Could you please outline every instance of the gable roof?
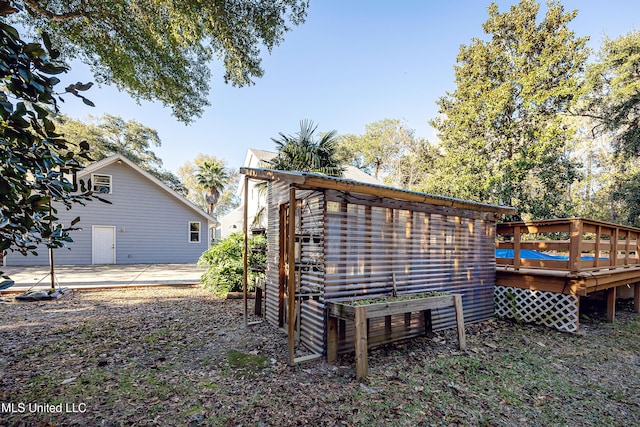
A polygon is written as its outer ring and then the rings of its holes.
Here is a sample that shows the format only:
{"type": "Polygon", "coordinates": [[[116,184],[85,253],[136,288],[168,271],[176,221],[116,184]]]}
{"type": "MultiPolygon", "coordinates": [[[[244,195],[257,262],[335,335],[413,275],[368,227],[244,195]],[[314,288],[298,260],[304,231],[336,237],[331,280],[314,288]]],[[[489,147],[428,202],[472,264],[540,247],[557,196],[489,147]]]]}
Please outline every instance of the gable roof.
{"type": "Polygon", "coordinates": [[[309,189],[332,190],[345,191],[394,199],[449,207],[504,214],[514,214],[516,209],[509,206],[493,205],[448,197],[412,191],[376,184],[361,182],[345,178],[340,178],[317,174],[302,172],[294,172],[242,167],[239,172],[253,179],[268,181],[280,181],[287,182],[298,188],[309,189]]]}
{"type": "Polygon", "coordinates": [[[117,162],[125,164],[139,173],[152,182],[162,190],[166,192],[191,209],[200,215],[204,217],[210,222],[214,224],[218,222],[216,219],[205,212],[154,176],[149,173],[127,158],[119,154],[116,154],[109,157],[105,158],[86,167],[77,173],[79,177],[85,176],[94,173],[107,166],[117,162]]]}

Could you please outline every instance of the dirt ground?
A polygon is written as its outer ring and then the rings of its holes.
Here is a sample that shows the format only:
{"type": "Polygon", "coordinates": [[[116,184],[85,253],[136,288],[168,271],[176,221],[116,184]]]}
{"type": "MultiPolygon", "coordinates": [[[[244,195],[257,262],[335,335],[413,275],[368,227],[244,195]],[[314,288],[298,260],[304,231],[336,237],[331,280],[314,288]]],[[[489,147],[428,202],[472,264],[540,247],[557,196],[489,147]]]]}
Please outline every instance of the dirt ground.
{"type": "Polygon", "coordinates": [[[567,334],[540,327],[495,320],[467,326],[468,350],[457,350],[455,330],[438,332],[435,336],[370,351],[368,379],[355,381],[353,355],[344,355],[335,366],[322,361],[291,367],[286,364],[286,336],[278,329],[266,323],[246,329],[243,325],[241,300],[221,300],[197,286],[75,292],[50,302],[21,303],[11,300],[0,303],[0,425],[21,426],[75,425],[110,426],[275,426],[290,425],[333,426],[570,425],[575,426],[640,425],[640,315],[632,313],[630,305],[621,302],[615,325],[602,322],[602,312],[589,313],[577,334],[567,334]]]}

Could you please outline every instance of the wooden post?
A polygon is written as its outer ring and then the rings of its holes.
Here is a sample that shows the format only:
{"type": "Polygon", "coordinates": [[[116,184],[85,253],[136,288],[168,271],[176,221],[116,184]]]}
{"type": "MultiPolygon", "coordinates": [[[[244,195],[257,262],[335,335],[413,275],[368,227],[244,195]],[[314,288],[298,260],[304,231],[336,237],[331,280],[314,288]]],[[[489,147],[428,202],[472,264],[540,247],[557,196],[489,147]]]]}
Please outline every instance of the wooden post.
{"type": "Polygon", "coordinates": [[[459,345],[460,350],[466,350],[466,337],[464,319],[462,301],[462,295],[454,295],[454,302],[456,317],[459,345]]]}
{"type": "Polygon", "coordinates": [[[640,282],[636,282],[634,285],[634,312],[636,313],[640,313],[640,282]]]}
{"type": "Polygon", "coordinates": [[[389,316],[385,316],[385,339],[390,339],[390,338],[392,334],[392,320],[390,314],[389,316]]]}
{"type": "Polygon", "coordinates": [[[596,230],[596,235],[594,253],[594,262],[593,267],[595,268],[599,267],[599,263],[601,246],[601,241],[602,227],[601,225],[597,225],[596,230]]]}
{"type": "Polygon", "coordinates": [[[262,292],[263,292],[262,288],[257,286],[255,290],[254,315],[258,316],[262,316],[262,299],[263,301],[262,292]]]}
{"type": "Polygon", "coordinates": [[[330,364],[337,360],[338,348],[338,318],[329,315],[328,320],[327,345],[327,360],[330,364]]]}
{"type": "Polygon", "coordinates": [[[434,336],[433,335],[432,316],[432,312],[429,308],[429,310],[425,310],[422,312],[424,321],[425,332],[425,336],[430,337],[434,336]]]}
{"type": "Polygon", "coordinates": [[[570,235],[569,258],[569,270],[572,272],[579,272],[581,268],[581,246],[583,230],[582,225],[582,221],[579,219],[570,219],[570,235]]]}
{"type": "Polygon", "coordinates": [[[608,289],[607,296],[607,321],[611,323],[615,321],[615,317],[616,295],[616,287],[613,287],[608,289]]]}
{"type": "Polygon", "coordinates": [[[520,266],[520,261],[521,257],[520,253],[521,239],[521,227],[518,225],[514,225],[514,251],[513,260],[514,270],[518,270],[520,266]]]}
{"type": "Polygon", "coordinates": [[[288,359],[289,365],[294,365],[295,361],[295,279],[296,275],[295,266],[295,241],[296,211],[297,209],[295,196],[296,192],[294,187],[290,187],[289,196],[289,214],[287,251],[288,263],[288,313],[287,317],[288,325],[288,359]]]}
{"type": "Polygon", "coordinates": [[[359,379],[366,377],[368,372],[368,335],[367,326],[366,309],[365,305],[360,307],[356,307],[354,311],[355,335],[355,347],[356,369],[356,378],[359,379]]]}
{"type": "Polygon", "coordinates": [[[244,217],[243,226],[244,239],[243,248],[243,292],[244,314],[244,322],[245,328],[248,324],[248,211],[249,177],[245,175],[244,186],[244,206],[243,213],[244,217]]]}
{"type": "Polygon", "coordinates": [[[610,252],[609,256],[610,260],[610,267],[617,267],[618,247],[618,229],[613,227],[610,237],[610,252]]]}
{"type": "Polygon", "coordinates": [[[630,231],[626,229],[625,234],[625,249],[624,264],[625,266],[629,265],[629,261],[630,241],[630,231]]]}

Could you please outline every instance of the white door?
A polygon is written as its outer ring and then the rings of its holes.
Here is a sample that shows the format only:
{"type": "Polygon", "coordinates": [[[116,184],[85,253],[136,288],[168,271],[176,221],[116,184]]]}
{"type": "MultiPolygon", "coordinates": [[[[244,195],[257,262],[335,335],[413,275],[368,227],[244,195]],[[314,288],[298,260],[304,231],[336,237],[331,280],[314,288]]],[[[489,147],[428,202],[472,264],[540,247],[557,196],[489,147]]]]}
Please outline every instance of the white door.
{"type": "Polygon", "coordinates": [[[111,226],[93,226],[92,231],[92,264],[115,264],[115,227],[111,226]]]}

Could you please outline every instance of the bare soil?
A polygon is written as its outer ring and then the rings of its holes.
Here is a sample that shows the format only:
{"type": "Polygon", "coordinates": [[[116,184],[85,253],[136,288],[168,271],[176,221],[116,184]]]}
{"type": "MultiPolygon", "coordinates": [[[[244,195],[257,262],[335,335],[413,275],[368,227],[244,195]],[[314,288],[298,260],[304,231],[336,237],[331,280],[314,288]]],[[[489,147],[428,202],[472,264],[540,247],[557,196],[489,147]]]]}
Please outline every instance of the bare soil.
{"type": "Polygon", "coordinates": [[[632,313],[630,303],[619,304],[616,324],[604,323],[601,312],[591,312],[575,335],[540,327],[497,320],[467,325],[468,350],[458,351],[455,330],[438,332],[435,336],[370,351],[368,379],[355,381],[353,355],[344,355],[335,366],[322,361],[291,367],[286,364],[286,337],[282,331],[266,323],[248,328],[243,327],[242,300],[223,300],[200,288],[188,287],[155,288],[74,292],[52,302],[19,303],[7,298],[0,306],[0,425],[19,426],[171,426],[288,426],[299,425],[322,426],[441,426],[464,425],[504,426],[525,425],[618,426],[640,425],[640,315],[632,313]]]}

